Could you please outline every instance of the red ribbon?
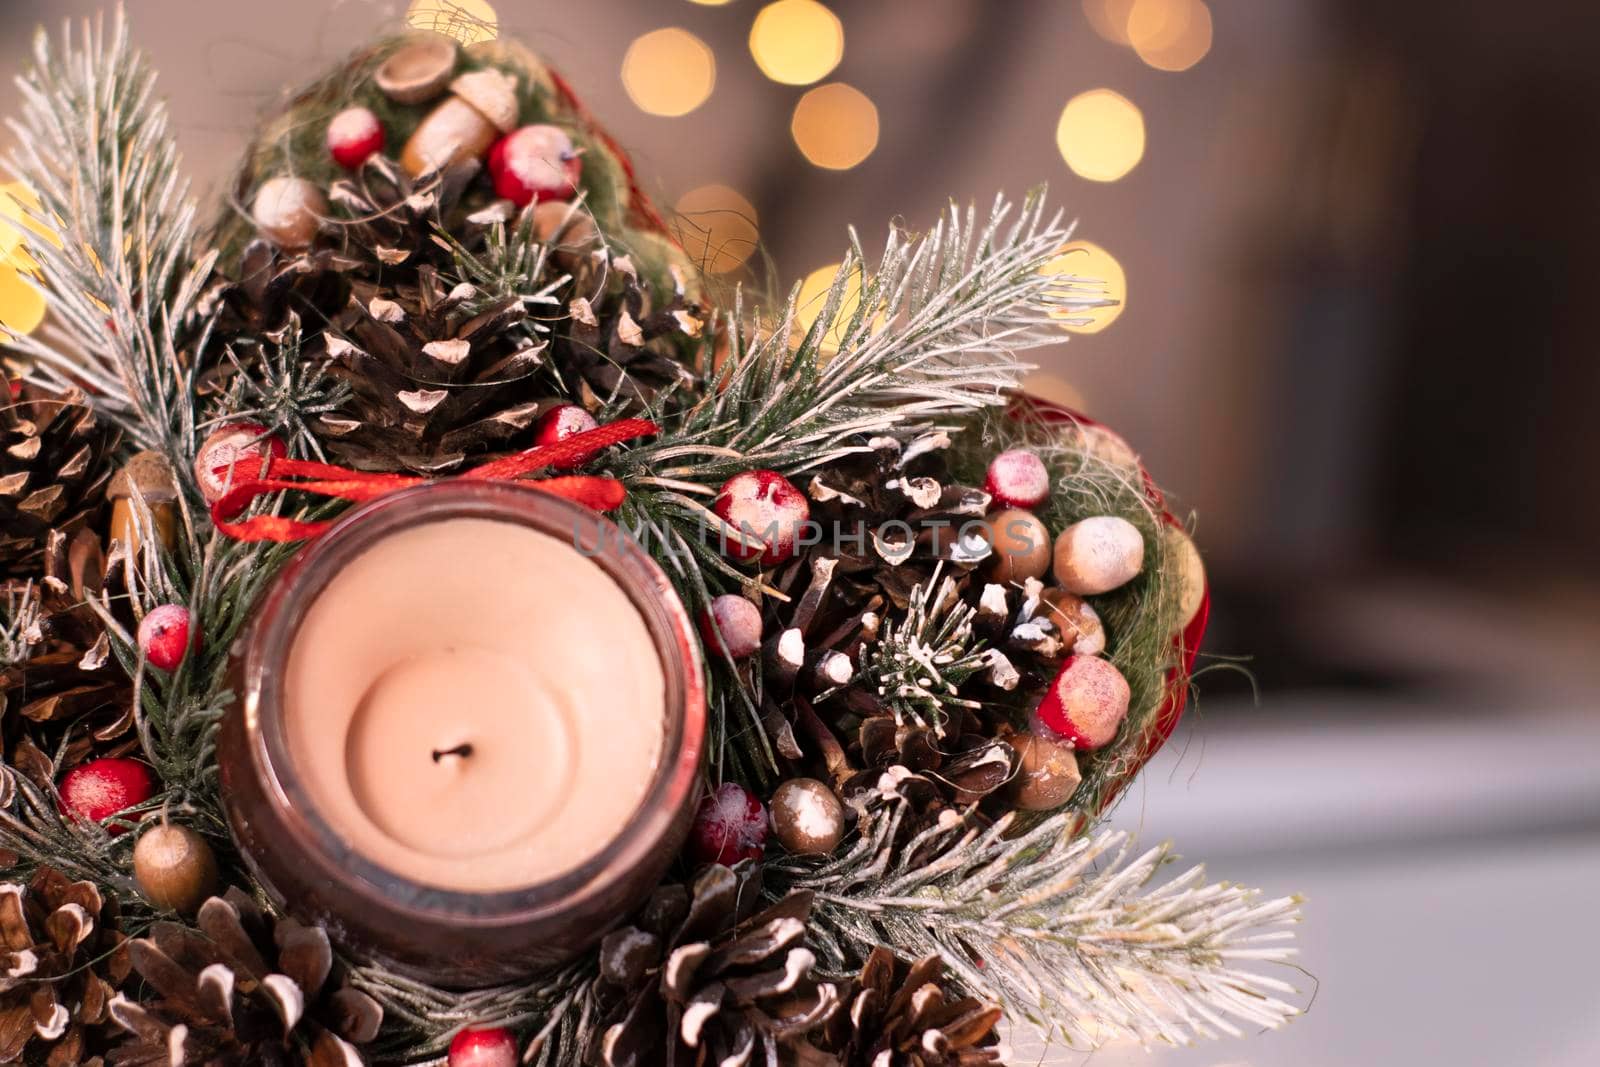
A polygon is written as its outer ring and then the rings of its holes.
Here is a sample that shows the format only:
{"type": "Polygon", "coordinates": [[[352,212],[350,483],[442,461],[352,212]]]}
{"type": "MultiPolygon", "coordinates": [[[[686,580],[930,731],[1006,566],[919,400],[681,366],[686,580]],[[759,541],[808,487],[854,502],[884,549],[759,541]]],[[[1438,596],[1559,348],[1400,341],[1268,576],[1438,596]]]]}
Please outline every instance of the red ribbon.
{"type": "MultiPolygon", "coordinates": [[[[240,541],[291,542],[313,538],[328,530],[333,521],[303,521],[275,515],[260,515],[236,522],[231,520],[259,496],[280,491],[298,491],[354,502],[367,502],[389,493],[433,480],[421,476],[359,471],[323,463],[270,456],[260,476],[238,484],[212,505],[211,514],[215,526],[226,535],[240,541]]],[[[541,469],[577,467],[612,445],[659,433],[659,427],[646,419],[623,419],[577,434],[561,441],[493,460],[454,476],[469,481],[516,481],[541,469]]],[[[572,475],[524,481],[527,487],[559,496],[600,512],[615,510],[626,499],[622,483],[610,477],[572,475]]],[[[219,467],[217,474],[226,474],[229,467],[219,467]]]]}

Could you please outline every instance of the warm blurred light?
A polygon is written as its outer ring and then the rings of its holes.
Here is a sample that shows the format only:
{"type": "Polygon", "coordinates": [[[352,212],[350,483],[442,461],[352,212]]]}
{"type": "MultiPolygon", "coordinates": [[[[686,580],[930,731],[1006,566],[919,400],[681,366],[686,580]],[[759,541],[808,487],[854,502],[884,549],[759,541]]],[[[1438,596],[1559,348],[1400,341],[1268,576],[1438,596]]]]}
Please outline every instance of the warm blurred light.
{"type": "Polygon", "coordinates": [[[705,6],[723,6],[733,1],[731,0],[690,0],[690,2],[705,6]]]}
{"type": "Polygon", "coordinates": [[[1087,402],[1085,396],[1080,389],[1060,376],[1040,371],[1033,371],[1024,376],[1021,387],[1027,393],[1038,398],[1070,409],[1080,413],[1087,413],[1087,402]]]}
{"type": "Polygon", "coordinates": [[[0,341],[10,335],[15,336],[31,334],[39,325],[45,316],[46,304],[44,297],[25,280],[21,272],[9,265],[0,266],[0,341]]]}
{"type": "Polygon", "coordinates": [[[407,12],[406,22],[414,28],[428,30],[452,37],[466,45],[495,39],[498,34],[498,20],[496,10],[484,0],[414,0],[407,12]]]}
{"type": "MultiPolygon", "coordinates": [[[[828,293],[842,264],[835,263],[813,270],[803,281],[798,299],[793,343],[799,344],[825,308],[828,293]]],[[[860,304],[861,294],[861,275],[858,268],[849,278],[832,328],[823,335],[820,349],[826,354],[837,353],[840,344],[842,328],[848,325],[860,304]]]]}
{"type": "Polygon", "coordinates": [[[877,108],[865,94],[845,83],[836,82],[813,89],[804,94],[795,108],[790,130],[799,149],[812,164],[826,169],[845,170],[858,165],[874,151],[879,139],[879,118],[877,108]]]}
{"type": "Polygon", "coordinates": [[[1053,317],[1063,319],[1089,319],[1087,324],[1062,322],[1063,328],[1073,333],[1092,334],[1104,330],[1124,312],[1127,300],[1127,281],[1125,271],[1116,258],[1103,248],[1089,241],[1076,240],[1062,246],[1058,255],[1041,267],[1041,273],[1068,276],[1096,285],[1083,287],[1103,289],[1105,298],[1119,301],[1114,305],[1071,312],[1052,312],[1053,317]]]}
{"type": "Polygon", "coordinates": [[[1189,69],[1201,60],[1211,48],[1213,30],[1210,10],[1203,0],[1136,0],[1127,18],[1128,41],[1142,60],[1155,69],[1175,72],[1189,69]]]}
{"type": "Polygon", "coordinates": [[[1061,114],[1056,135],[1058,148],[1070,168],[1081,177],[1097,181],[1114,181],[1124,176],[1136,166],[1142,157],[1145,145],[1145,127],[1140,109],[1125,97],[1109,89],[1095,89],[1080,94],[1069,101],[1061,114]]]}
{"type": "Polygon", "coordinates": [[[1129,17],[1137,0],[1083,0],[1082,6],[1086,17],[1097,34],[1113,43],[1124,45],[1131,44],[1128,29],[1129,17]]]}
{"type": "Polygon", "coordinates": [[[749,259],[759,242],[758,219],[754,206],[736,190],[722,184],[708,184],[685,193],[675,204],[679,217],[675,222],[675,233],[685,250],[695,262],[711,273],[726,273],[737,269],[749,259]]]}
{"type": "Polygon", "coordinates": [[[58,248],[63,247],[59,234],[35,220],[41,209],[41,202],[33,191],[20,182],[0,184],[0,263],[22,270],[33,270],[37,265],[27,251],[30,235],[43,238],[58,248]]]}
{"type": "Polygon", "coordinates": [[[834,69],[842,59],[844,44],[842,24],[835,14],[816,0],[777,0],[763,8],[758,14],[750,31],[749,46],[756,63],[767,77],[783,84],[804,85],[819,81],[834,69]]]}
{"type": "Polygon", "coordinates": [[[699,107],[710,96],[715,84],[715,61],[711,49],[697,36],[679,27],[668,27],[643,34],[629,46],[622,63],[622,79],[629,96],[640,109],[651,114],[672,117],[684,115],[699,107]]]}

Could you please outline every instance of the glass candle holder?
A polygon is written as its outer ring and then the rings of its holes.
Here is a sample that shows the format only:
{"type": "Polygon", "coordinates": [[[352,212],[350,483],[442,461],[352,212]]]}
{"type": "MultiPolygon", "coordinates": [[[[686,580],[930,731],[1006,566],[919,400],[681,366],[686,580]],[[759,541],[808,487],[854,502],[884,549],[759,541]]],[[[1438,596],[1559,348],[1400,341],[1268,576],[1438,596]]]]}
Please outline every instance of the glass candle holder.
{"type": "Polygon", "coordinates": [[[220,729],[218,753],[226,812],[243,856],[264,887],[288,911],[323,925],[337,944],[434,984],[460,987],[496,984],[566,960],[588,947],[650,893],[684,842],[697,801],[706,723],[702,662],[691,619],[661,569],[610,521],[565,500],[515,485],[454,481],[406,489],[354,510],[285,567],[232,651],[232,704],[220,729]]]}

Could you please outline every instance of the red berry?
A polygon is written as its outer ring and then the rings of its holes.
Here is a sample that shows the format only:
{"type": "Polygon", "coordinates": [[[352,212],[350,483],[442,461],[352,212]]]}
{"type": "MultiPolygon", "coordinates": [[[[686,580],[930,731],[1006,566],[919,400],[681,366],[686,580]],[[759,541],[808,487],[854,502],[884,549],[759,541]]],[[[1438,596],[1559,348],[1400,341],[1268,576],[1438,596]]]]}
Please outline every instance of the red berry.
{"type": "Polygon", "coordinates": [[[581,172],[581,161],[570,137],[559,127],[541,124],[522,127],[492,145],[488,158],[488,167],[498,196],[513,201],[518,207],[541,201],[570,199],[576,192],[581,172]]]}
{"type": "Polygon", "coordinates": [[[764,806],[754,794],[736,783],[724,782],[704,798],[698,810],[691,830],[689,848],[692,859],[698,864],[719,864],[731,866],[741,861],[758,859],[762,856],[768,832],[768,817],[764,806]]]}
{"type": "Polygon", "coordinates": [[[330,153],[339,165],[349,170],[357,170],[373,155],[382,150],[385,144],[385,132],[376,114],[367,108],[355,107],[341,112],[332,119],[327,129],[327,141],[330,153]]]}
{"type": "Polygon", "coordinates": [[[759,608],[745,597],[733,594],[717,596],[700,616],[700,628],[708,648],[719,658],[725,654],[735,659],[744,659],[761,647],[762,621],[759,608]]]}
{"type": "Polygon", "coordinates": [[[1002,452],[993,459],[988,468],[984,489],[1000,507],[1028,509],[1036,508],[1048,498],[1050,486],[1049,474],[1042,460],[1031,451],[1018,449],[1002,452]]]}
{"type": "Polygon", "coordinates": [[[1075,655],[1067,658],[1032,716],[1034,728],[1052,738],[1058,738],[1079,750],[1093,750],[1111,742],[1129,709],[1130,687],[1121,672],[1108,661],[1094,656],[1075,655]]]}
{"type": "Polygon", "coordinates": [[[464,1030],[456,1034],[448,1049],[448,1067],[515,1067],[517,1060],[517,1041],[509,1030],[497,1027],[464,1030]]]}
{"type": "MultiPolygon", "coordinates": [[[[134,759],[108,757],[89,761],[70,770],[62,779],[59,790],[63,810],[98,824],[113,815],[151,799],[156,792],[156,782],[152,770],[145,764],[134,759]]],[[[123,827],[110,827],[110,834],[122,833],[123,827]]]]}
{"type": "Polygon", "coordinates": [[[750,538],[764,544],[765,550],[746,546],[728,537],[723,538],[725,552],[737,559],[747,561],[758,559],[765,565],[775,565],[792,557],[798,549],[803,528],[809,520],[809,504],[804,494],[779,473],[769,470],[755,470],[739,474],[725,482],[713,504],[715,514],[750,538]]]}
{"type": "MultiPolygon", "coordinates": [[[[169,672],[177,669],[191,647],[191,617],[187,608],[173,603],[157,607],[147,614],[139,626],[137,636],[141,652],[152,665],[169,672]]],[[[196,639],[193,644],[198,647],[196,639]]]]}
{"type": "Polygon", "coordinates": [[[194,468],[197,484],[206,502],[212,504],[222,497],[228,488],[260,474],[264,464],[258,460],[267,452],[276,459],[287,455],[286,445],[279,437],[270,436],[267,427],[251,422],[238,422],[225,425],[208,436],[197,451],[194,468]]]}
{"type": "MultiPolygon", "coordinates": [[[[542,446],[554,444],[583,432],[596,429],[598,424],[595,418],[581,407],[575,404],[565,403],[556,406],[543,414],[535,424],[534,439],[536,445],[542,446]]],[[[553,464],[558,469],[569,469],[577,464],[553,464]]]]}

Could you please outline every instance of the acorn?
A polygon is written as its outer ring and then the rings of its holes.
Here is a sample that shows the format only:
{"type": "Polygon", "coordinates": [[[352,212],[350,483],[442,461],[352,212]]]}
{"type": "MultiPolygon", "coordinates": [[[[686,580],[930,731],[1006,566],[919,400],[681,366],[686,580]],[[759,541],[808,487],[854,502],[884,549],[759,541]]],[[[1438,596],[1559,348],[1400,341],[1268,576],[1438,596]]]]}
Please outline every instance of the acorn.
{"type": "Polygon", "coordinates": [[[543,200],[533,206],[535,230],[541,243],[547,246],[556,257],[570,259],[586,253],[599,244],[599,233],[591,214],[581,205],[566,200],[543,200]]]}
{"type": "Polygon", "coordinates": [[[1081,773],[1074,748],[1037,733],[1022,731],[1011,736],[1008,741],[1019,757],[1018,770],[1009,787],[1009,798],[1016,808],[1028,811],[1048,811],[1061,807],[1071,799],[1081,781],[1081,773]]]}
{"type": "Polygon", "coordinates": [[[219,877],[217,863],[212,849],[202,836],[188,827],[162,823],[145,831],[136,843],[133,854],[134,875],[142,895],[154,906],[187,915],[195,913],[201,904],[217,892],[219,877]]]}
{"type": "Polygon", "coordinates": [[[135,454],[107,485],[107,496],[112,502],[110,537],[126,546],[130,556],[137,556],[141,544],[133,499],[136,490],[149,511],[150,526],[163,547],[170,552],[176,540],[178,489],[170,467],[160,453],[145,451],[135,454]]]}
{"type": "Polygon", "coordinates": [[[1106,648],[1106,632],[1102,621],[1092,605],[1079,596],[1059,587],[1050,587],[1041,592],[1040,599],[1045,614],[1055,625],[1061,636],[1062,644],[1075,655],[1099,655],[1106,648]]]}
{"type": "Polygon", "coordinates": [[[823,782],[808,778],[799,778],[783,782],[773,794],[769,807],[772,833],[786,850],[795,855],[827,855],[836,848],[845,831],[845,810],[835,793],[823,782]]]}
{"type": "Polygon", "coordinates": [[[1068,591],[1080,595],[1094,595],[1106,593],[1123,585],[1138,575],[1143,566],[1144,542],[1140,530],[1127,520],[1116,516],[1092,516],[1065,528],[1055,540],[1053,570],[1057,582],[1068,591]]]}
{"type": "Polygon", "coordinates": [[[263,237],[285,251],[300,251],[310,247],[315,240],[328,213],[328,204],[321,188],[306,179],[281,176],[267,179],[257,191],[252,207],[252,218],[263,237]]]}
{"type": "Polygon", "coordinates": [[[400,48],[383,63],[374,74],[374,81],[385,96],[397,103],[411,105],[426,103],[440,96],[449,84],[457,62],[458,48],[454,39],[438,34],[428,34],[417,37],[400,48]]]}
{"type": "Polygon", "coordinates": [[[451,82],[451,94],[421,121],[404,147],[401,157],[402,166],[413,178],[458,163],[482,158],[501,136],[516,128],[519,112],[516,76],[493,69],[483,69],[462,74],[451,82]]]}
{"type": "Polygon", "coordinates": [[[1006,583],[1042,577],[1049,568],[1051,559],[1051,537],[1045,524],[1030,512],[1019,509],[1005,509],[990,515],[986,521],[993,555],[990,564],[990,573],[996,582],[1006,583]]]}

